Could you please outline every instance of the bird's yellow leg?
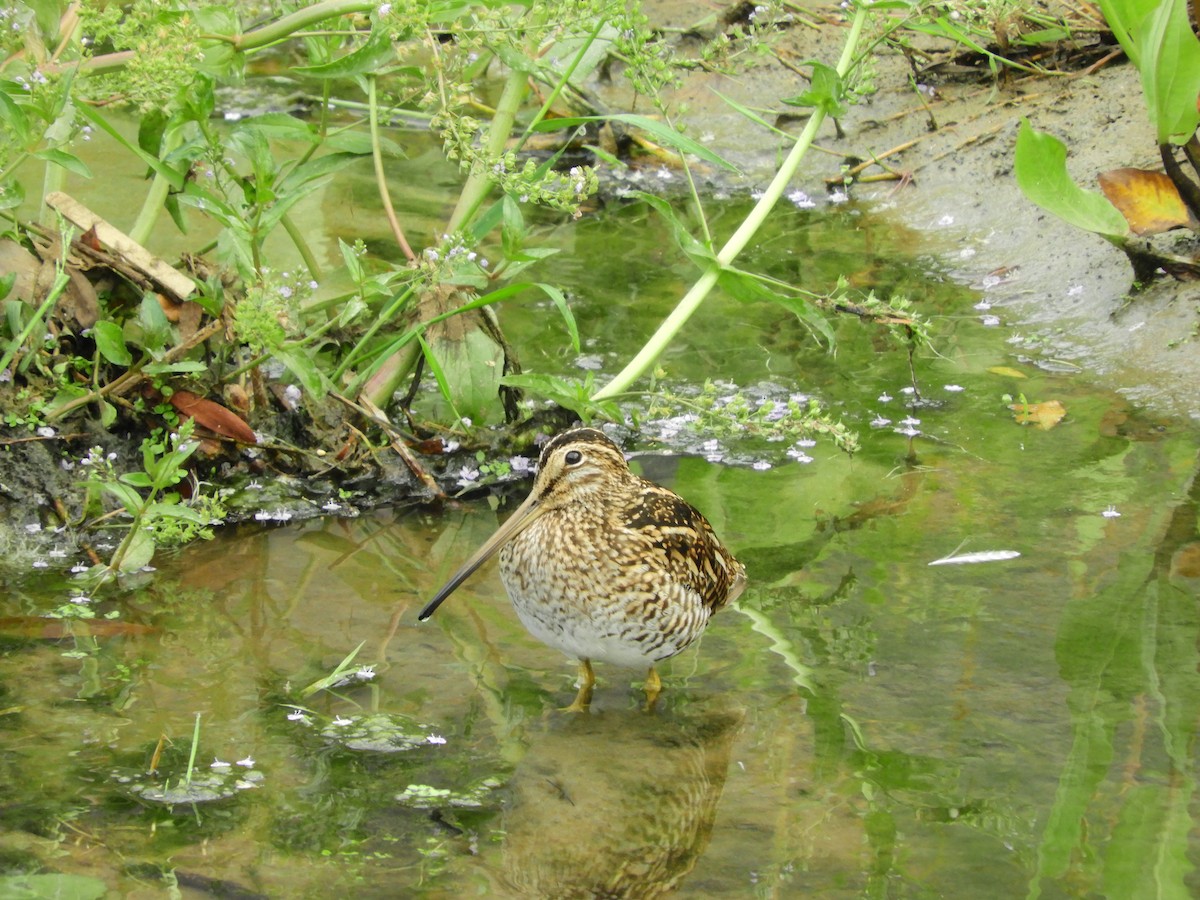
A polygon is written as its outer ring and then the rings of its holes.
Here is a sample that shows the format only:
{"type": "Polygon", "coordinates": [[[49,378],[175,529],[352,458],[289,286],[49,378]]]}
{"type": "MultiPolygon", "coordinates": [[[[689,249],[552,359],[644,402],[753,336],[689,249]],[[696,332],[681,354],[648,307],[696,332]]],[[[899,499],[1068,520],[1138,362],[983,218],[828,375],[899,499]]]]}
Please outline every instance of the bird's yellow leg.
{"type": "Polygon", "coordinates": [[[581,659],[579,667],[579,686],[577,695],[570,705],[561,710],[565,712],[586,712],[589,708],[595,683],[595,677],[589,660],[581,659]]]}
{"type": "Polygon", "coordinates": [[[650,665],[644,685],[647,700],[646,707],[647,711],[652,710],[662,689],[661,679],[653,665],[650,665]]]}

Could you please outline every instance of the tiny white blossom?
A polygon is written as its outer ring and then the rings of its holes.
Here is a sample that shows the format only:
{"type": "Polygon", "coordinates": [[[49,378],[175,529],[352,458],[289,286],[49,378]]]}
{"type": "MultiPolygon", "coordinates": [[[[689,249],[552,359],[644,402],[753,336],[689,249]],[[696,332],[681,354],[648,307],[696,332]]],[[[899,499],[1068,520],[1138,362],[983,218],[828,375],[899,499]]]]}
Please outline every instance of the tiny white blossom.
{"type": "Polygon", "coordinates": [[[1102,511],[1101,515],[1106,518],[1113,518],[1120,517],[1121,513],[1116,509],[1115,505],[1111,505],[1102,511]]]}
{"type": "Polygon", "coordinates": [[[248,756],[244,758],[236,761],[236,765],[247,768],[253,768],[255,764],[255,760],[252,757],[248,756]]]}
{"type": "Polygon", "coordinates": [[[37,435],[44,438],[50,438],[55,436],[57,432],[54,428],[47,426],[42,426],[36,429],[37,435]]]}
{"type": "Polygon", "coordinates": [[[382,3],[378,8],[378,15],[382,17],[388,15],[391,11],[392,7],[392,3],[382,3]]]}
{"type": "Polygon", "coordinates": [[[209,767],[216,769],[230,768],[231,763],[215,758],[213,762],[209,767]]]}
{"type": "Polygon", "coordinates": [[[362,681],[367,681],[372,680],[375,676],[374,665],[364,665],[359,668],[359,670],[355,672],[355,677],[362,681]]]}
{"type": "Polygon", "coordinates": [[[446,739],[439,735],[432,734],[426,737],[426,743],[434,745],[443,745],[447,743],[446,739]]]}

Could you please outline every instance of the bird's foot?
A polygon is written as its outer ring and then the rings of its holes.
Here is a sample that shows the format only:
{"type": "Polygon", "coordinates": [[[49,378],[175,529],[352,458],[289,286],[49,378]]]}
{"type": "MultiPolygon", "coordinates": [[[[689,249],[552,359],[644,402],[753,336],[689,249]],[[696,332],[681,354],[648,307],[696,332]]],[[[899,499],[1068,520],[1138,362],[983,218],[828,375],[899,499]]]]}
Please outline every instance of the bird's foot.
{"type": "Polygon", "coordinates": [[[589,709],[595,683],[595,677],[589,660],[581,660],[579,670],[578,691],[576,697],[569,706],[560,709],[564,712],[587,712],[589,709]]]}
{"type": "Polygon", "coordinates": [[[662,689],[661,679],[652,665],[649,670],[643,686],[646,696],[646,704],[644,708],[646,712],[652,712],[655,706],[662,689]]]}

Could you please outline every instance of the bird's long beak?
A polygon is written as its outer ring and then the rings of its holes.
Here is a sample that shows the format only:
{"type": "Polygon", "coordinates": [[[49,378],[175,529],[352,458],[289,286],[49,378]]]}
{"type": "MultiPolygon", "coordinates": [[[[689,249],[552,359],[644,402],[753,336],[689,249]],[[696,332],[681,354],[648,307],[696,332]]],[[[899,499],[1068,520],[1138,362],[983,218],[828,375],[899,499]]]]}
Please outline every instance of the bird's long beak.
{"type": "Polygon", "coordinates": [[[531,524],[543,513],[545,508],[531,494],[499,528],[453,575],[418,615],[419,621],[427,620],[447,597],[456,589],[479,567],[507,542],[515,537],[531,524]]]}

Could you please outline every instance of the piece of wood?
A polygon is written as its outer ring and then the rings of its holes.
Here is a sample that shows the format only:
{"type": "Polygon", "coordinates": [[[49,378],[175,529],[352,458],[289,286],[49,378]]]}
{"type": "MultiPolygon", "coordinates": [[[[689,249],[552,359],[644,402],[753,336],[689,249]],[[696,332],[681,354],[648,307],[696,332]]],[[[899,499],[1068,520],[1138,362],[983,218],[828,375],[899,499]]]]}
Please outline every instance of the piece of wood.
{"type": "Polygon", "coordinates": [[[94,231],[96,239],[111,252],[127,260],[131,265],[158,284],[177,301],[184,302],[195,292],[195,285],[191,278],[180,272],[160,258],[155,256],[127,235],[64,192],[51,192],[45,196],[45,203],[58,212],[84,232],[94,231]]]}

